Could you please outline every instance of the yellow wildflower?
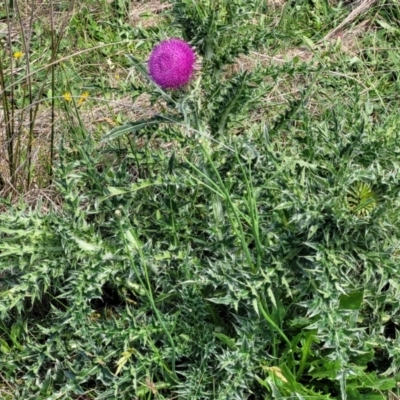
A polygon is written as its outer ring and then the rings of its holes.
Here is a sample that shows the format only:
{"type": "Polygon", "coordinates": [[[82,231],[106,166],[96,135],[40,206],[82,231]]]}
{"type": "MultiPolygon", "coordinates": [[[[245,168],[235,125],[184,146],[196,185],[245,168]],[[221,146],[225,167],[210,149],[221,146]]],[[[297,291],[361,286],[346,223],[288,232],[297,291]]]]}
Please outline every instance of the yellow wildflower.
{"type": "Polygon", "coordinates": [[[13,53],[13,57],[18,60],[19,59],[23,57],[24,55],[21,51],[17,51],[13,53]]]}
{"type": "Polygon", "coordinates": [[[65,101],[70,102],[72,101],[72,96],[70,92],[65,92],[67,93],[64,93],[63,97],[65,101]]]}
{"type": "Polygon", "coordinates": [[[82,93],[78,101],[78,105],[80,105],[84,103],[89,96],[89,92],[87,91],[86,91],[82,93]]]}

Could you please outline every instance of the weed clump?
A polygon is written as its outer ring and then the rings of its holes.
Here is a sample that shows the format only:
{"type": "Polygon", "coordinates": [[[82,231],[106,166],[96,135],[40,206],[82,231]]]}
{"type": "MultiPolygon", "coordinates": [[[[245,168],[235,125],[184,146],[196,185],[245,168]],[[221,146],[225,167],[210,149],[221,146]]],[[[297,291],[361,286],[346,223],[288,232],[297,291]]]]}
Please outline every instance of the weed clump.
{"type": "MultiPolygon", "coordinates": [[[[103,24],[94,12],[75,16],[70,25],[87,40],[115,41],[108,35],[132,36],[130,62],[103,47],[95,62],[107,59],[102,75],[83,88],[71,76],[57,90],[68,130],[59,144],[53,179],[59,198],[58,209],[13,207],[0,198],[9,210],[0,216],[0,397],[9,400],[62,399],[214,400],[245,399],[385,400],[396,393],[400,375],[400,347],[395,339],[399,323],[400,187],[398,98],[388,69],[396,67],[396,44],[389,58],[378,56],[377,40],[384,49],[392,45],[379,35],[370,37],[372,66],[359,58],[356,73],[346,54],[339,54],[339,47],[310,46],[319,63],[289,57],[286,47],[317,39],[324,33],[313,34],[315,25],[330,28],[343,6],[332,7],[326,2],[289,2],[274,16],[264,0],[172,0],[163,26],[131,27],[124,20],[127,2],[119,1],[116,17],[103,24]],[[97,101],[129,95],[128,108],[143,106],[142,94],[149,102],[138,118],[122,113],[87,128],[88,113],[97,101]],[[204,68],[195,85],[190,85],[198,60],[189,43],[195,45],[204,68]],[[286,56],[273,61],[273,51],[286,56]],[[156,45],[145,68],[152,43],[156,45]],[[114,78],[107,88],[107,72],[114,78]]],[[[91,67],[81,64],[82,77],[89,82],[91,67]]],[[[5,91],[2,99],[12,99],[5,91]]]]}

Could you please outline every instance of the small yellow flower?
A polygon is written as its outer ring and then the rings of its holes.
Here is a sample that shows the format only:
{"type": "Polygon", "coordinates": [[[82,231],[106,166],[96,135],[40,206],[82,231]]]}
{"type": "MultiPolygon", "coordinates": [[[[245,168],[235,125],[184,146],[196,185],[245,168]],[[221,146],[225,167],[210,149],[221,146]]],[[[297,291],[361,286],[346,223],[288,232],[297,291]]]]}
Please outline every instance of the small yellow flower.
{"type": "Polygon", "coordinates": [[[87,91],[86,91],[82,93],[78,101],[78,105],[80,105],[84,103],[89,96],[89,92],[87,91]]]}
{"type": "Polygon", "coordinates": [[[24,55],[21,51],[17,51],[13,53],[13,57],[18,60],[19,59],[23,57],[24,55]]]}
{"type": "Polygon", "coordinates": [[[72,101],[72,96],[70,92],[67,92],[63,94],[63,97],[65,101],[70,102],[72,101]]]}

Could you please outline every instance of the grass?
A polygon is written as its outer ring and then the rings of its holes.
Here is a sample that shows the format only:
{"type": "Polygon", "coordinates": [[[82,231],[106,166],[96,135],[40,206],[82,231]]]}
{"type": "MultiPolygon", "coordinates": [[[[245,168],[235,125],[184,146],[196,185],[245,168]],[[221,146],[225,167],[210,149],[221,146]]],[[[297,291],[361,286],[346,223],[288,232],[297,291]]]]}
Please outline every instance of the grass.
{"type": "Polygon", "coordinates": [[[398,70],[397,44],[399,8],[398,2],[364,1],[354,5],[336,1],[269,2],[259,1],[104,1],[31,3],[22,1],[9,2],[0,16],[1,161],[0,268],[0,397],[6,399],[279,399],[398,400],[400,349],[397,339],[399,299],[398,270],[400,252],[398,70]],[[148,79],[145,63],[153,46],[164,38],[180,36],[195,46],[203,69],[185,90],[163,91],[148,79]]]}

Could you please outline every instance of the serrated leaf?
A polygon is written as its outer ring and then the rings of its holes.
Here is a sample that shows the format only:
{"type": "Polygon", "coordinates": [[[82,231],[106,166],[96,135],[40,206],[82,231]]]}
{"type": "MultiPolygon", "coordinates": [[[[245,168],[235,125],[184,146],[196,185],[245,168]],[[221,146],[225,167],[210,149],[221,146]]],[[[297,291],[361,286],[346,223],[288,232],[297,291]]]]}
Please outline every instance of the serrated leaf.
{"type": "Polygon", "coordinates": [[[276,308],[277,308],[277,304],[276,301],[275,296],[271,288],[269,287],[267,290],[268,295],[271,301],[275,307],[276,308]]]}
{"type": "Polygon", "coordinates": [[[260,315],[259,313],[258,302],[256,298],[254,298],[252,302],[253,307],[255,311],[258,316],[260,315]]]}
{"type": "Polygon", "coordinates": [[[232,299],[227,297],[223,297],[219,298],[207,298],[206,300],[217,304],[230,305],[233,303],[232,299]]]}
{"type": "Polygon", "coordinates": [[[293,203],[291,202],[286,202],[282,203],[277,206],[273,209],[274,211],[279,210],[292,208],[293,207],[293,203]]]}
{"type": "Polygon", "coordinates": [[[74,238],[75,241],[82,250],[89,252],[97,252],[101,250],[101,247],[97,245],[87,242],[79,238],[74,238]]]}
{"type": "Polygon", "coordinates": [[[112,187],[108,186],[110,187],[107,187],[107,191],[109,192],[109,196],[114,196],[128,193],[129,191],[129,190],[125,188],[112,187]]]}
{"type": "Polygon", "coordinates": [[[160,116],[156,116],[150,119],[135,121],[137,122],[131,122],[122,126],[117,127],[113,129],[105,135],[101,139],[100,143],[104,143],[109,141],[114,140],[125,134],[132,133],[136,132],[144,128],[155,125],[159,124],[161,121],[166,122],[170,122],[165,120],[160,116]]]}
{"type": "Polygon", "coordinates": [[[107,187],[109,194],[100,198],[99,203],[103,202],[105,200],[110,198],[111,197],[124,194],[131,193],[156,185],[158,185],[162,183],[162,179],[158,178],[156,181],[146,180],[134,183],[129,187],[127,188],[112,187],[112,186],[107,187]]]}

